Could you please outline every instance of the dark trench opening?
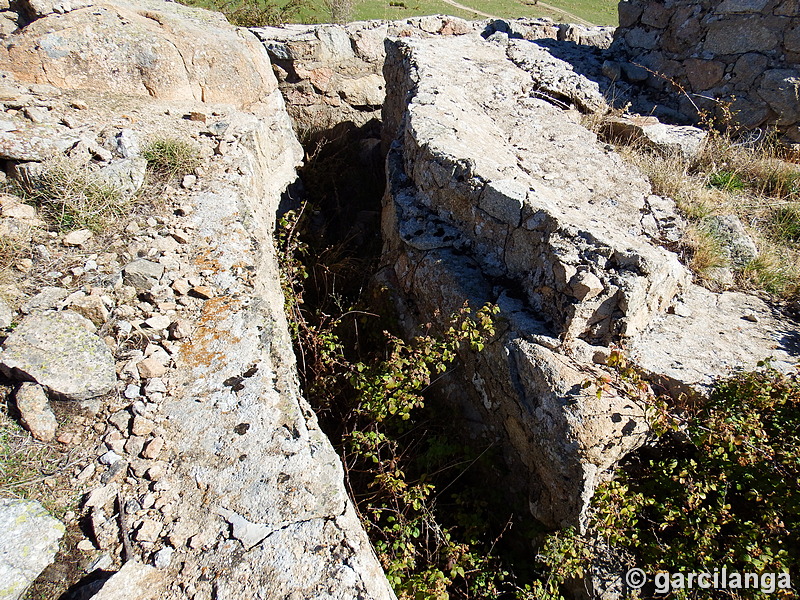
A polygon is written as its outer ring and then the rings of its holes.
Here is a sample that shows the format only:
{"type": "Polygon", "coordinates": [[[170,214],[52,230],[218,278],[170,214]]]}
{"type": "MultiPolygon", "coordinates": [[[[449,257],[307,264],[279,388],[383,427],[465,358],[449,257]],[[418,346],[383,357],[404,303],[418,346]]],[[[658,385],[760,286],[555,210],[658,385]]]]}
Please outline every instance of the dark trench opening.
{"type": "Polygon", "coordinates": [[[386,185],[380,123],[375,120],[359,127],[347,121],[303,139],[307,160],[299,172],[300,184],[285,198],[277,235],[284,268],[290,274],[287,308],[304,394],[316,412],[320,423],[345,465],[346,486],[397,594],[409,592],[409,585],[448,592],[450,598],[513,598],[537,576],[534,558],[545,529],[531,518],[526,500],[499,483],[511,476],[502,456],[501,442],[470,435],[470,417],[444,399],[443,388],[457,386],[465,371],[454,361],[441,377],[433,378],[424,390],[424,406],[413,409],[410,418],[373,423],[359,414],[358,395],[352,382],[354,363],[368,370],[391,357],[393,347],[388,336],[405,337],[394,308],[393,294],[376,274],[392,265],[381,265],[381,205],[386,185]],[[399,543],[412,543],[416,566],[405,570],[397,580],[399,543]],[[387,436],[368,458],[353,447],[365,436],[387,436]],[[382,484],[399,474],[396,491],[388,492],[382,484]],[[411,494],[420,493],[420,508],[416,510],[411,494]]]}

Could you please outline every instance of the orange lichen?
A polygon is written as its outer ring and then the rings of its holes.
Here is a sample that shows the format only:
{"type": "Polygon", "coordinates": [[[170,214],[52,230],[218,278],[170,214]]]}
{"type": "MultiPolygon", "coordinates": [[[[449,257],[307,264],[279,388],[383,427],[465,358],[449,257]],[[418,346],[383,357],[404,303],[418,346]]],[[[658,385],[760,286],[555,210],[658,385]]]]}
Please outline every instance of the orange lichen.
{"type": "Polygon", "coordinates": [[[220,296],[208,300],[204,303],[198,325],[191,338],[181,346],[180,356],[181,362],[191,367],[198,367],[205,368],[225,360],[226,351],[242,340],[240,337],[231,334],[224,322],[241,307],[241,301],[229,296],[220,296]]]}
{"type": "Polygon", "coordinates": [[[214,250],[208,248],[204,248],[198,252],[198,253],[193,259],[193,264],[197,266],[199,270],[205,270],[207,269],[219,272],[223,270],[217,259],[211,256],[214,250]]]}

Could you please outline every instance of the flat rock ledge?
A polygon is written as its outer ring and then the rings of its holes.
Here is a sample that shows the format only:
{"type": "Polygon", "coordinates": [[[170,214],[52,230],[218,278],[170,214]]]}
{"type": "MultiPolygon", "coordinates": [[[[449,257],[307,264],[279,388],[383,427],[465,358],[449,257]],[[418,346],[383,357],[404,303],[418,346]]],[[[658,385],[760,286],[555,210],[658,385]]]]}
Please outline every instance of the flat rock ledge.
{"type": "Polygon", "coordinates": [[[677,217],[668,200],[654,197],[645,178],[581,125],[579,114],[551,95],[541,95],[540,74],[558,68],[569,76],[550,78],[561,86],[559,97],[582,99],[572,104],[590,108],[598,86],[545,49],[546,41],[489,37],[488,41],[470,34],[448,39],[399,39],[387,41],[385,125],[388,185],[383,215],[385,277],[398,291],[400,307],[409,328],[452,313],[468,299],[475,306],[491,300],[501,306],[504,328],[498,340],[477,356],[465,356],[466,376],[446,383],[447,392],[489,436],[503,439],[510,462],[519,467],[512,485],[528,492],[532,514],[548,525],[581,524],[592,493],[618,460],[648,439],[643,405],[610,389],[599,396],[582,384],[603,374],[602,365],[614,345],[623,346],[656,382],[677,390],[699,390],[737,366],[754,367],[757,361],[772,356],[775,364],[787,366],[795,355],[791,323],[782,320],[759,298],[736,293],[714,294],[696,286],[676,255],[661,247],[677,217]]]}

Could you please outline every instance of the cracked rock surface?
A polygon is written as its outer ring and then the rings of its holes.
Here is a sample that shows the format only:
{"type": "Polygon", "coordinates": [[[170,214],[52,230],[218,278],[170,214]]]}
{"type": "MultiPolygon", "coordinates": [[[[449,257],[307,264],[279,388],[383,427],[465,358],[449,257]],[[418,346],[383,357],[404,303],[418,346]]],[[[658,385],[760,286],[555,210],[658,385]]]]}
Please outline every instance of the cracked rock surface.
{"type": "Polygon", "coordinates": [[[468,300],[474,307],[492,301],[502,308],[502,334],[478,356],[464,356],[466,376],[447,382],[448,394],[461,405],[469,421],[482,423],[483,434],[503,440],[508,460],[518,468],[511,484],[528,493],[532,514],[549,525],[581,524],[594,489],[619,459],[645,441],[648,429],[641,404],[610,389],[598,396],[582,384],[603,375],[602,364],[614,345],[625,345],[653,380],[680,390],[698,389],[736,366],[754,367],[757,361],[771,355],[777,364],[788,365],[797,351],[790,332],[794,328],[756,297],[736,293],[714,294],[694,285],[689,271],[661,244],[673,239],[681,220],[670,201],[652,195],[647,180],[580,124],[580,116],[562,100],[584,109],[602,101],[595,85],[552,53],[542,40],[509,39],[492,35],[486,40],[474,34],[446,40],[402,39],[387,41],[385,127],[389,187],[383,202],[384,261],[394,267],[384,277],[398,292],[398,303],[409,329],[437,318],[442,320],[468,300]]]}
{"type": "Polygon", "coordinates": [[[1,224],[20,233],[32,250],[12,266],[19,280],[2,287],[7,325],[18,324],[4,341],[0,363],[32,432],[75,454],[64,477],[83,494],[79,507],[64,516],[68,527],[86,537],[65,549],[86,574],[99,570],[116,572],[99,590],[98,598],[156,599],[391,599],[395,597],[345,491],[342,465],[299,389],[272,238],[280,197],[295,180],[302,154],[264,48],[250,32],[229,26],[220,15],[167,2],[104,2],[42,17],[4,39],[0,67],[15,74],[3,77],[0,122],[0,155],[13,166],[10,176],[37,178],[42,160],[56,157],[90,173],[114,173],[106,179],[129,196],[138,185],[146,202],[127,204],[106,230],[49,231],[34,207],[13,196],[0,196],[1,224]],[[143,184],[144,147],[165,135],[188,144],[197,151],[197,165],[176,181],[143,184]],[[81,414],[65,414],[66,398],[89,402],[81,414]]]}

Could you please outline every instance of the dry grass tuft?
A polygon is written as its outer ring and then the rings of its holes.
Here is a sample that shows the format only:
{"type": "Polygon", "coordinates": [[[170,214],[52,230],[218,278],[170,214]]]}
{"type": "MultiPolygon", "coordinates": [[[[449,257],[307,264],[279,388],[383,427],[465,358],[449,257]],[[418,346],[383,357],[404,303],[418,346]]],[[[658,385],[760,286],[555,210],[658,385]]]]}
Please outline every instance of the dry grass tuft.
{"type": "MultiPolygon", "coordinates": [[[[736,139],[732,135],[711,130],[703,148],[695,157],[687,158],[677,152],[670,153],[656,150],[639,142],[614,141],[622,158],[636,166],[649,178],[654,194],[672,198],[691,224],[682,243],[688,265],[699,278],[711,287],[716,287],[714,281],[721,269],[731,268],[737,284],[742,288],[763,290],[781,298],[796,298],[800,290],[800,167],[786,149],[779,144],[774,134],[762,135],[757,139],[736,139]],[[745,226],[759,249],[759,256],[745,266],[728,265],[724,245],[707,221],[713,215],[736,215],[745,226]]],[[[603,118],[595,118],[584,122],[596,131],[603,130],[603,118]]]]}
{"type": "Polygon", "coordinates": [[[98,177],[86,167],[64,157],[57,157],[41,163],[39,171],[27,181],[19,183],[20,193],[27,200],[37,205],[40,215],[61,231],[67,231],[84,228],[100,231],[122,213],[127,201],[121,192],[98,177]]]}
{"type": "Polygon", "coordinates": [[[199,149],[194,144],[175,138],[158,138],[150,142],[142,151],[142,156],[148,161],[148,169],[158,177],[167,181],[190,173],[201,164],[199,149]]]}

